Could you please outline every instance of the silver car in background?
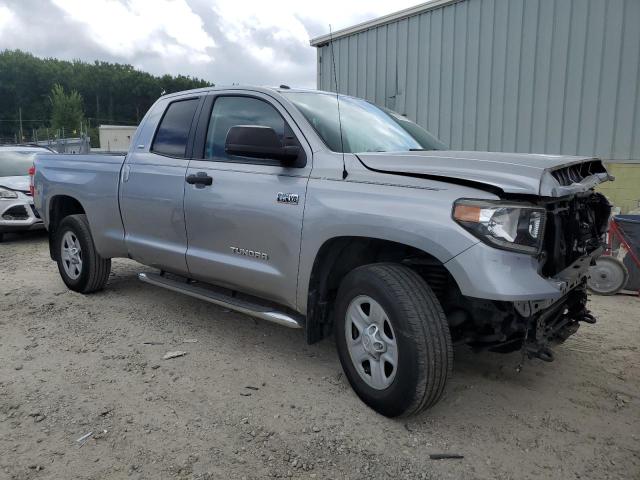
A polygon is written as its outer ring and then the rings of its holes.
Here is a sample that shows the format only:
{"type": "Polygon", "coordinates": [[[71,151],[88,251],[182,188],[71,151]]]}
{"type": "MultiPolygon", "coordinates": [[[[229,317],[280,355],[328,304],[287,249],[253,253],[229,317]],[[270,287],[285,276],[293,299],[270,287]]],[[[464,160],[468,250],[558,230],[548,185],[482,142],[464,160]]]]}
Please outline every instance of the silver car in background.
{"type": "Polygon", "coordinates": [[[30,185],[29,170],[33,165],[36,154],[53,152],[45,147],[13,145],[11,146],[0,146],[0,241],[2,241],[5,233],[10,233],[40,229],[44,228],[41,218],[34,206],[30,185]]]}

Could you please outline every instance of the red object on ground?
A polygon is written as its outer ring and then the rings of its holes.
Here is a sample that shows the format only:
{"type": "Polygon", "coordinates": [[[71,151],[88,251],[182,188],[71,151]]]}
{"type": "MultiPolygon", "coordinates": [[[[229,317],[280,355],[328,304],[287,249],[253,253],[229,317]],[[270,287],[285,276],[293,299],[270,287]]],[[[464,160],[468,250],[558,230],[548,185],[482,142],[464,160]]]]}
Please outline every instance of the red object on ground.
{"type": "MultiPolygon", "coordinates": [[[[640,216],[634,215],[619,215],[612,218],[609,223],[608,243],[606,252],[603,255],[610,255],[619,248],[624,248],[631,259],[634,266],[640,273],[640,242],[638,242],[640,231],[640,216]],[[625,224],[624,228],[619,224],[625,224]]],[[[640,295],[640,288],[638,288],[638,295],[640,295]]]]}

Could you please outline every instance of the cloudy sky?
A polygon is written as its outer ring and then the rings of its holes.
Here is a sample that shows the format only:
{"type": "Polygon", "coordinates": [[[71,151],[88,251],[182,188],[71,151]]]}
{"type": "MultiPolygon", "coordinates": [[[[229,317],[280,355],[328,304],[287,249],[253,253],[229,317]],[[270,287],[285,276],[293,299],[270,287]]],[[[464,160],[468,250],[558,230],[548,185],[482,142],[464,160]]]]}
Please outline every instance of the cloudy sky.
{"type": "Polygon", "coordinates": [[[329,32],[329,23],[336,30],[417,4],[421,0],[325,0],[321,1],[279,0],[264,1],[238,0],[0,0],[0,48],[21,49],[39,56],[92,61],[96,59],[132,64],[137,68],[156,74],[185,74],[200,77],[218,84],[241,83],[259,85],[277,85],[283,83],[303,87],[315,87],[315,49],[309,46],[309,39],[329,32]]]}

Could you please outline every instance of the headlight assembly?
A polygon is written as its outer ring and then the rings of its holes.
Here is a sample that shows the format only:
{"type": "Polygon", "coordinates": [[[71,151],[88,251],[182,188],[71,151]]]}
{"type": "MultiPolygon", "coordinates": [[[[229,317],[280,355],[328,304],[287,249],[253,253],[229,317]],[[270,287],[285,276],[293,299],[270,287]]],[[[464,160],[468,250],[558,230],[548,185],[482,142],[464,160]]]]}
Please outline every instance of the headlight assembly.
{"type": "Polygon", "coordinates": [[[1,187],[0,188],[0,199],[16,199],[19,197],[18,196],[17,192],[1,187]]]}
{"type": "Polygon", "coordinates": [[[535,255],[541,251],[544,234],[546,215],[546,209],[530,205],[510,202],[461,199],[454,203],[453,216],[454,220],[482,241],[494,247],[535,255]]]}

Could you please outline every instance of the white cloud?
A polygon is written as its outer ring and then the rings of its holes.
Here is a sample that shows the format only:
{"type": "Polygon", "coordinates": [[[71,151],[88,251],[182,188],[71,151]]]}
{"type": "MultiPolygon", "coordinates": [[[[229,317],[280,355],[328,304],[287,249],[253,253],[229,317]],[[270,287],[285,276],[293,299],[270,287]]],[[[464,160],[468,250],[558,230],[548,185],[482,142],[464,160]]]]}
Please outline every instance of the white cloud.
{"type": "Polygon", "coordinates": [[[315,75],[315,50],[309,46],[309,38],[328,32],[330,23],[334,31],[416,4],[415,0],[396,0],[391,6],[387,0],[365,0],[346,2],[342,0],[326,0],[319,2],[301,2],[297,0],[273,0],[268,2],[251,0],[216,0],[211,7],[218,18],[223,19],[218,26],[226,41],[243,46],[250,59],[265,69],[271,69],[280,73],[281,77],[293,76],[300,67],[300,58],[293,57],[284,52],[286,46],[287,51],[305,52],[304,64],[310,71],[304,86],[312,86],[315,75]],[[310,31],[309,25],[313,26],[320,31],[310,31]]]}
{"type": "Polygon", "coordinates": [[[416,4],[416,0],[397,0],[391,4],[388,0],[358,0],[354,1],[334,0],[326,0],[318,2],[301,2],[297,0],[273,0],[268,2],[251,0],[216,0],[212,6],[215,12],[224,20],[223,31],[230,40],[237,41],[250,39],[254,31],[262,29],[274,29],[277,39],[289,38],[307,45],[311,36],[316,36],[320,32],[309,32],[305,26],[306,21],[325,26],[323,33],[328,32],[330,23],[334,31],[357,23],[402,9],[416,4]]]}
{"type": "Polygon", "coordinates": [[[12,11],[6,6],[0,5],[0,35],[2,35],[4,31],[8,29],[8,27],[15,21],[15,17],[12,11]]]}
{"type": "Polygon", "coordinates": [[[151,52],[193,63],[206,62],[212,60],[207,50],[215,45],[214,41],[204,29],[202,19],[193,12],[185,0],[131,0],[125,4],[115,0],[93,0],[89,6],[84,0],[53,0],[54,4],[64,11],[68,17],[83,25],[95,42],[99,44],[110,54],[129,59],[135,58],[136,54],[142,52],[151,52]]]}
{"type": "Polygon", "coordinates": [[[90,0],[0,0],[0,48],[20,48],[40,56],[90,61],[100,60],[130,64],[154,74],[182,74],[196,76],[218,84],[238,83],[264,85],[289,84],[293,86],[314,87],[316,75],[316,53],[308,39],[328,33],[330,23],[335,31],[416,4],[419,0],[350,0],[326,0],[311,2],[290,0],[90,0]]]}

